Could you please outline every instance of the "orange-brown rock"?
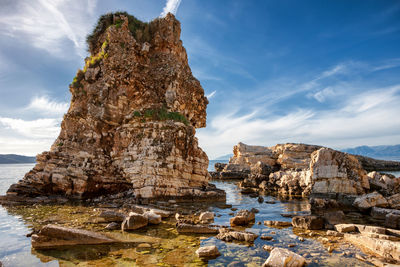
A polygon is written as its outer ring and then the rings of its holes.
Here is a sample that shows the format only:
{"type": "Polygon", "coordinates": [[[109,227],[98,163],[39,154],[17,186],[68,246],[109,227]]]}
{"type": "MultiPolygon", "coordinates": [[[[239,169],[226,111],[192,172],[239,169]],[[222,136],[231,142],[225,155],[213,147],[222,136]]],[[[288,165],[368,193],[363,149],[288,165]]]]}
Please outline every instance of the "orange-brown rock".
{"type": "Polygon", "coordinates": [[[162,198],[177,197],[193,199],[198,197],[206,200],[225,199],[225,193],[209,186],[208,157],[198,146],[195,129],[206,126],[206,109],[208,102],[200,83],[192,74],[189,66],[186,52],[180,39],[180,24],[171,13],[148,23],[139,22],[131,16],[123,13],[105,15],[100,20],[90,42],[91,57],[87,58],[83,70],[79,70],[70,88],[72,96],[70,107],[62,122],[60,134],[49,151],[37,156],[37,164],[20,182],[11,186],[7,193],[10,196],[65,195],[72,198],[84,198],[132,189],[136,198],[162,198]]]}

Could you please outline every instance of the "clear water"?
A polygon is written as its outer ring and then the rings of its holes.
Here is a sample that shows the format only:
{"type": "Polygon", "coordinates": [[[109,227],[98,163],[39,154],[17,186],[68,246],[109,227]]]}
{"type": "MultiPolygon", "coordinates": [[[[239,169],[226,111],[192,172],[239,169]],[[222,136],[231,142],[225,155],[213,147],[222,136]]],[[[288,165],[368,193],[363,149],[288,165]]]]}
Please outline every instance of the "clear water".
{"type": "MultiPolygon", "coordinates": [[[[232,262],[238,262],[238,266],[261,266],[270,254],[261,247],[266,244],[287,248],[290,243],[297,246],[289,249],[302,255],[308,253],[309,266],[369,266],[368,264],[355,259],[354,255],[361,252],[353,247],[336,243],[334,253],[327,253],[327,246],[318,241],[316,236],[312,238],[302,233],[293,231],[292,227],[281,229],[270,228],[258,223],[268,220],[290,221],[290,218],[281,217],[281,213],[301,214],[308,212],[309,206],[307,200],[279,200],[267,195],[264,200],[275,200],[276,204],[259,203],[256,198],[240,194],[235,182],[227,182],[214,182],[218,188],[224,189],[227,194],[227,203],[238,209],[246,209],[257,208],[260,212],[256,214],[256,224],[240,230],[251,231],[258,234],[266,234],[274,236],[274,241],[268,241],[258,238],[253,245],[249,245],[223,242],[212,236],[190,235],[178,235],[173,226],[175,221],[168,222],[158,226],[151,227],[122,235],[124,238],[152,243],[152,248],[148,251],[138,251],[138,248],[111,246],[76,247],[65,250],[54,250],[42,252],[31,249],[31,240],[25,235],[30,232],[30,227],[37,222],[36,216],[32,218],[32,210],[38,209],[41,216],[46,218],[66,213],[67,221],[75,221],[75,218],[83,218],[82,212],[91,212],[87,207],[24,207],[26,211],[11,212],[0,206],[0,261],[6,266],[150,266],[217,266],[226,266],[232,262]],[[194,251],[201,245],[212,245],[216,245],[222,255],[216,259],[208,261],[200,261],[195,255],[194,251]],[[345,251],[352,251],[351,255],[346,257],[341,254],[345,251]],[[299,242],[299,235],[306,237],[304,242],[299,242]],[[76,213],[80,209],[81,215],[76,213]]],[[[0,165],[0,193],[4,194],[9,186],[20,178],[33,167],[33,164],[17,164],[13,165],[0,165]]],[[[232,210],[215,207],[208,208],[216,213],[215,224],[228,225],[232,210]]],[[[120,230],[112,233],[121,237],[120,230]]]]}

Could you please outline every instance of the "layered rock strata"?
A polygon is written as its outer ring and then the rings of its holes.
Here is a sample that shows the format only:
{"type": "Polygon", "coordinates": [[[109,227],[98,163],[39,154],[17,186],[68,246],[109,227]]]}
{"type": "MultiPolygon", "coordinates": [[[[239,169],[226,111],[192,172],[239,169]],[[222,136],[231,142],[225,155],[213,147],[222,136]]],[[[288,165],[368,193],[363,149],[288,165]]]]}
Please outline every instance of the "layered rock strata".
{"type": "Polygon", "coordinates": [[[79,70],[70,87],[72,97],[70,107],[62,122],[60,134],[49,151],[37,156],[37,164],[22,180],[11,186],[7,193],[8,199],[23,197],[34,197],[46,195],[61,195],[79,199],[131,190],[135,198],[165,198],[217,200],[225,200],[225,193],[208,185],[208,157],[198,146],[195,129],[206,126],[206,109],[208,102],[200,83],[192,74],[189,66],[186,52],[180,39],[180,24],[171,13],[164,18],[159,18],[149,23],[144,23],[125,13],[103,15],[93,34],[89,36],[91,56],[87,58],[83,70],[79,70]]]}
{"type": "MultiPolygon", "coordinates": [[[[375,172],[367,173],[359,157],[324,147],[312,145],[298,144],[284,144],[271,147],[251,146],[240,143],[233,149],[234,155],[226,166],[218,165],[220,171],[213,174],[214,179],[234,178],[241,179],[239,183],[243,193],[257,193],[262,191],[272,194],[278,194],[282,196],[288,196],[311,197],[312,212],[328,209],[336,209],[351,208],[365,213],[370,211],[372,207],[384,207],[397,208],[400,190],[400,179],[390,175],[386,175],[375,172]],[[381,205],[384,201],[385,206],[381,205]]],[[[372,167],[369,163],[368,168],[372,167]]]]}

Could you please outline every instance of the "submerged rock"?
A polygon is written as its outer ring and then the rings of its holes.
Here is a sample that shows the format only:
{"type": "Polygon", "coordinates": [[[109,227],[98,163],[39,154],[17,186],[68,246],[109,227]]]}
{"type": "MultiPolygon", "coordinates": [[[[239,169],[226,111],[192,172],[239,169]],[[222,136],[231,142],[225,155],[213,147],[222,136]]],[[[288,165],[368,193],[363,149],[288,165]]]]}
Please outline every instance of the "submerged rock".
{"type": "Polygon", "coordinates": [[[219,232],[218,228],[216,228],[204,225],[198,225],[182,223],[178,223],[176,227],[178,233],[192,233],[211,234],[215,234],[219,232]]]}
{"type": "Polygon", "coordinates": [[[195,135],[196,128],[206,127],[206,109],[208,102],[200,83],[192,74],[185,49],[180,38],[181,28],[179,23],[171,13],[164,17],[156,19],[148,23],[130,24],[129,14],[108,14],[106,19],[99,20],[98,30],[90,36],[90,57],[86,60],[84,70],[79,70],[69,89],[72,95],[70,107],[61,124],[61,132],[49,151],[38,155],[36,165],[22,180],[10,187],[7,193],[8,198],[17,201],[21,197],[32,198],[49,195],[63,195],[75,199],[84,199],[102,195],[119,193],[131,189],[134,197],[140,199],[172,198],[186,200],[221,201],[225,200],[225,193],[208,184],[208,157],[198,146],[198,141],[195,135]]]}
{"type": "Polygon", "coordinates": [[[292,223],[291,222],[281,221],[276,221],[266,220],[268,221],[264,221],[264,225],[271,227],[288,227],[292,226],[292,223]]]}
{"type": "Polygon", "coordinates": [[[293,227],[305,229],[310,230],[319,230],[324,228],[324,223],[325,223],[324,219],[318,216],[296,216],[292,218],[292,223],[293,227]]]}
{"type": "Polygon", "coordinates": [[[62,246],[87,245],[109,244],[113,243],[117,243],[121,241],[105,236],[101,234],[90,231],[70,228],[54,225],[47,225],[42,228],[38,234],[32,234],[32,247],[36,249],[50,249],[62,246]]]}
{"type": "Polygon", "coordinates": [[[306,261],[304,257],[288,250],[283,248],[275,248],[271,251],[270,255],[263,265],[263,267],[301,267],[306,265],[306,261]]]}

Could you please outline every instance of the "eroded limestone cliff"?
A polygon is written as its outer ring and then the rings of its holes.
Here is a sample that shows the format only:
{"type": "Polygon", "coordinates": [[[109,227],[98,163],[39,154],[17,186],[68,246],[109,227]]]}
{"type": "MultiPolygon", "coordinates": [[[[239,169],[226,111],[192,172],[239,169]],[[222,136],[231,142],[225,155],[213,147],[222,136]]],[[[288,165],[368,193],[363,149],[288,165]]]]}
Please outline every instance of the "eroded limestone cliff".
{"type": "Polygon", "coordinates": [[[224,192],[209,185],[208,157],[198,146],[195,129],[206,125],[206,109],[208,102],[200,83],[192,74],[189,66],[186,52],[180,39],[180,24],[171,13],[164,18],[159,18],[149,23],[143,23],[125,13],[104,15],[100,20],[94,32],[88,39],[91,56],[86,59],[83,70],[79,70],[70,87],[72,97],[70,107],[62,122],[60,134],[49,151],[37,156],[37,164],[21,181],[11,186],[7,193],[8,197],[33,197],[45,195],[63,195],[73,198],[84,198],[130,190],[139,198],[167,198],[174,197],[188,199],[220,200],[225,198],[224,192]]]}

